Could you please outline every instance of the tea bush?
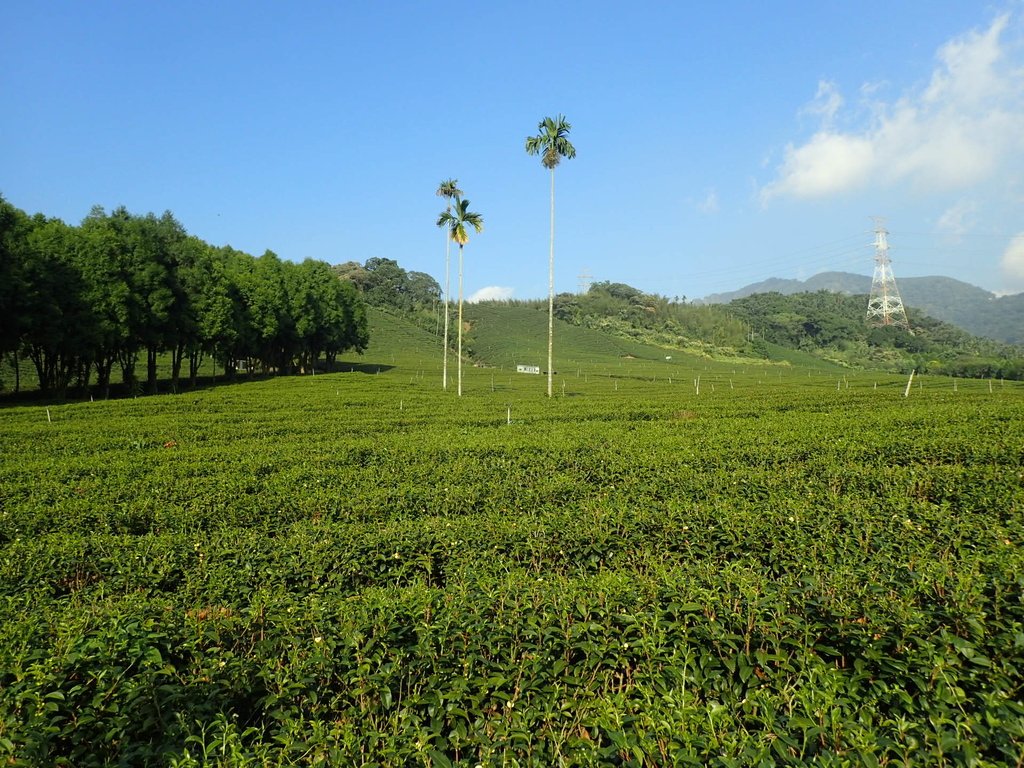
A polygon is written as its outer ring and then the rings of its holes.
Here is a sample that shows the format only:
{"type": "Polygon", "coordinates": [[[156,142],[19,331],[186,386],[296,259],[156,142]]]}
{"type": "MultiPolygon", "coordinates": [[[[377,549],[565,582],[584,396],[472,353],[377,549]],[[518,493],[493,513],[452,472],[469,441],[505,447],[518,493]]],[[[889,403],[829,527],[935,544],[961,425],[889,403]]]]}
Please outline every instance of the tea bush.
{"type": "Polygon", "coordinates": [[[264,381],[134,401],[5,408],[0,414],[0,755],[9,765],[717,765],[1020,765],[1024,747],[1024,418],[1024,388],[927,379],[905,399],[901,380],[790,370],[745,372],[701,361],[595,363],[563,378],[566,395],[546,401],[533,378],[485,369],[467,371],[467,397],[456,399],[401,359],[390,370],[264,381]]]}

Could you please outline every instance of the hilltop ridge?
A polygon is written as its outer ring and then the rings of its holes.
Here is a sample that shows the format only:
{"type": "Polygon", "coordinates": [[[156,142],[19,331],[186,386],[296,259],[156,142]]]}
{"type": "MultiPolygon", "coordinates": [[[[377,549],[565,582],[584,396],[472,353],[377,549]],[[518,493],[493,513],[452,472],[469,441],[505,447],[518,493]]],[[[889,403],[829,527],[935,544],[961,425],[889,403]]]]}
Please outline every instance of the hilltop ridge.
{"type": "MultiPolygon", "coordinates": [[[[1000,296],[977,286],[952,278],[940,276],[896,278],[903,302],[935,318],[955,325],[973,334],[1011,344],[1024,343],[1024,293],[1000,296]]],[[[776,292],[785,295],[823,290],[850,295],[869,295],[872,281],[870,276],[838,271],[826,271],[803,280],[797,279],[773,278],[749,284],[734,291],[711,294],[695,302],[702,304],[725,304],[758,293],[776,292]]]]}

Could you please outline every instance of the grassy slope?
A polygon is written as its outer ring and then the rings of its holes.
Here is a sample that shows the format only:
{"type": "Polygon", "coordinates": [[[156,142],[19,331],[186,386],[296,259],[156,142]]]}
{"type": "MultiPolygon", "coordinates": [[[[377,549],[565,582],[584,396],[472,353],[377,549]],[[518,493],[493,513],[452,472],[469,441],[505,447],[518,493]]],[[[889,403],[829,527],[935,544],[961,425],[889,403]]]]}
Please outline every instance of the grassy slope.
{"type": "MultiPolygon", "coordinates": [[[[713,360],[680,350],[647,344],[555,320],[555,370],[571,377],[579,370],[586,369],[611,375],[642,371],[652,376],[680,376],[687,372],[732,372],[739,368],[762,367],[765,361],[753,359],[713,360]]],[[[482,365],[512,367],[517,364],[537,365],[545,370],[547,354],[547,311],[525,307],[483,304],[469,306],[465,312],[474,359],[482,365]]],[[[838,367],[803,353],[773,345],[771,362],[803,366],[818,371],[835,373],[838,367]]]]}
{"type": "MultiPolygon", "coordinates": [[[[470,306],[465,315],[470,324],[470,334],[474,340],[474,356],[485,364],[506,366],[518,364],[539,365],[546,369],[547,345],[547,312],[533,308],[492,304],[470,306]]],[[[612,336],[596,331],[556,321],[556,361],[561,361],[561,367],[583,364],[609,365],[625,358],[648,360],[663,360],[667,353],[664,349],[612,336]]]]}
{"type": "MultiPolygon", "coordinates": [[[[370,364],[391,364],[414,365],[427,364],[441,357],[441,340],[434,335],[396,315],[389,312],[371,307],[368,311],[368,319],[370,338],[370,344],[362,356],[370,364]]],[[[360,358],[349,353],[343,358],[350,361],[360,358]]]]}

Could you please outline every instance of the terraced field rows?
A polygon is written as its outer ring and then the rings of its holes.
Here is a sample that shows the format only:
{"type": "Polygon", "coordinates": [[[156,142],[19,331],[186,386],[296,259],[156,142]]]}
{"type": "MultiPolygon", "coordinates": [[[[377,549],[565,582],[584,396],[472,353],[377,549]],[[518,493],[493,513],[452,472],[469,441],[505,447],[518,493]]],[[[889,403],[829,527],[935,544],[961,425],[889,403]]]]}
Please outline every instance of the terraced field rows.
{"type": "Polygon", "coordinates": [[[372,347],[352,372],[242,383],[185,394],[111,402],[4,408],[0,415],[0,756],[13,765],[203,764],[500,765],[1017,765],[1024,750],[1024,476],[1024,389],[1007,384],[924,379],[904,398],[905,380],[780,366],[747,367],[636,350],[631,358],[579,352],[547,401],[540,380],[499,367],[466,369],[466,397],[441,393],[439,367],[417,330],[404,327],[402,341],[372,347]]]}

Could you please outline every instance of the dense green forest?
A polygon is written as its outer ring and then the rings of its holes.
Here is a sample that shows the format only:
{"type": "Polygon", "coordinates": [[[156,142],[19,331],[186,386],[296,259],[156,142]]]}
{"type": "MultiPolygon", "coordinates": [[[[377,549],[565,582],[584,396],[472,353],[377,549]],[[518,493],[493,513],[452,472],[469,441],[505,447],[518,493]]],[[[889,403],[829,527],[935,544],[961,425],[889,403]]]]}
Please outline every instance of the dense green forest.
{"type": "Polygon", "coordinates": [[[353,260],[333,267],[334,272],[341,278],[352,283],[361,291],[366,302],[374,306],[412,313],[425,312],[432,316],[436,311],[437,304],[441,297],[441,287],[433,277],[426,273],[406,270],[393,259],[374,257],[369,259],[362,265],[353,260]]]}
{"type": "Polygon", "coordinates": [[[127,392],[156,391],[158,356],[171,355],[171,389],[178,389],[183,369],[194,386],[203,356],[212,355],[230,376],[241,367],[269,372],[307,370],[323,356],[329,366],[341,351],[364,349],[368,341],[364,303],[354,283],[338,279],[329,264],[318,261],[288,262],[269,250],[257,258],[227,246],[215,247],[189,234],[171,213],[134,215],[122,207],[108,213],[98,206],[76,227],[38,213],[32,217],[0,198],[0,356],[10,359],[16,372],[19,359],[31,359],[41,391],[61,395],[73,388],[84,393],[92,383],[102,397],[110,394],[114,367],[118,367],[127,392]],[[145,366],[144,378],[136,372],[141,360],[145,366]]]}
{"type": "Polygon", "coordinates": [[[972,335],[952,325],[935,319],[913,308],[907,310],[911,331],[892,326],[872,327],[865,322],[866,296],[850,296],[824,291],[784,295],[777,293],[756,294],[732,301],[727,307],[732,314],[749,325],[754,348],[766,352],[766,343],[805,351],[827,360],[852,367],[885,369],[904,372],[914,369],[922,373],[971,377],[999,377],[1017,379],[1024,377],[1024,360],[1020,349],[972,335]]]}

